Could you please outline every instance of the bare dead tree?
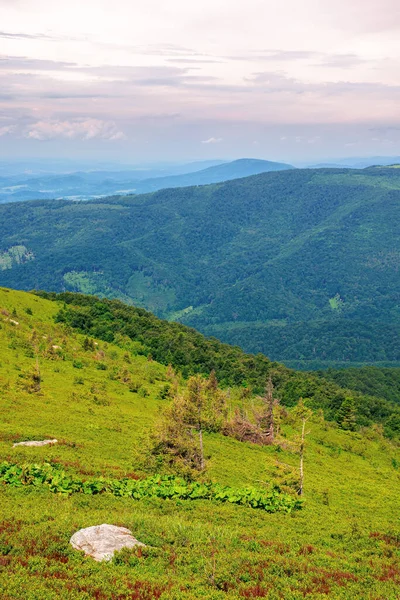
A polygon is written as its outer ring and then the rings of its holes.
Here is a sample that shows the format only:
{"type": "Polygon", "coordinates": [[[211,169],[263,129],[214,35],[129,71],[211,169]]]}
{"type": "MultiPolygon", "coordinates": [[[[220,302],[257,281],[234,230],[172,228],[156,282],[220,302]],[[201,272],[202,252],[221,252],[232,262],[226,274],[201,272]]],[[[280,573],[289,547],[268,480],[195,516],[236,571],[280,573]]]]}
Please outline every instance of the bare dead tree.
{"type": "Polygon", "coordinates": [[[304,451],[305,437],[305,433],[306,419],[302,419],[302,427],[300,447],[300,464],[299,471],[300,469],[299,488],[299,492],[298,492],[300,496],[303,495],[304,481],[304,451]]]}
{"type": "Polygon", "coordinates": [[[300,466],[299,467],[299,486],[298,495],[302,496],[304,492],[304,463],[305,441],[306,435],[310,432],[306,432],[306,424],[312,415],[312,411],[306,407],[302,398],[301,397],[295,411],[301,420],[301,433],[299,447],[300,466]]]}
{"type": "Polygon", "coordinates": [[[273,444],[275,437],[275,430],[274,407],[276,405],[276,401],[274,398],[274,389],[271,377],[271,375],[267,382],[265,394],[263,398],[263,408],[261,414],[256,415],[256,420],[263,436],[268,439],[268,444],[273,444]]]}
{"type": "Polygon", "coordinates": [[[203,391],[204,385],[204,380],[199,376],[193,376],[188,383],[189,401],[197,414],[197,418],[195,418],[195,426],[198,432],[199,438],[200,460],[200,470],[204,470],[205,466],[203,440],[203,419],[204,395],[203,391]]]}

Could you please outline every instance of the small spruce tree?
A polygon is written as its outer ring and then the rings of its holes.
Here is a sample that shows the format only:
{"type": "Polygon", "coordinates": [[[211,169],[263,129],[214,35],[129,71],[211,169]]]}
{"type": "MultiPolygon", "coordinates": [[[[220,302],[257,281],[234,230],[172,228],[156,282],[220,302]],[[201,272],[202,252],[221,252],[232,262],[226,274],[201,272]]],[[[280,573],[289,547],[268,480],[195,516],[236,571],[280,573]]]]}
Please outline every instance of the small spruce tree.
{"type": "Polygon", "coordinates": [[[357,419],[355,403],[353,397],[346,397],[342,403],[337,413],[337,420],[341,428],[348,431],[356,431],[356,421],[357,419]]]}
{"type": "Polygon", "coordinates": [[[85,337],[85,338],[82,345],[83,345],[83,349],[86,351],[90,351],[89,350],[93,351],[95,347],[94,345],[94,341],[91,339],[87,337],[85,337]]]}
{"type": "Polygon", "coordinates": [[[207,380],[198,374],[189,378],[186,389],[183,393],[176,392],[171,403],[164,412],[163,418],[152,436],[150,453],[159,467],[166,466],[185,475],[191,475],[197,471],[204,471],[206,466],[203,435],[205,431],[217,431],[221,429],[226,418],[226,402],[225,395],[218,387],[215,376],[211,377],[207,380]]]}

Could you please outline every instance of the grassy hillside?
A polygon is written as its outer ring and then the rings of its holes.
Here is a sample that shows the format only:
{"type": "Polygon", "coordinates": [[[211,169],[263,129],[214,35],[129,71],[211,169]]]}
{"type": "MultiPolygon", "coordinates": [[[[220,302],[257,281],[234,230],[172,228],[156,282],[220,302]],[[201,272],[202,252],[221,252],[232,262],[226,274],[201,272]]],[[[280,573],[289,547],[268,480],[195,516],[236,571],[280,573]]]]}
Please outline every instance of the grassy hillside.
{"type": "MultiPolygon", "coordinates": [[[[308,424],[305,460],[305,504],[299,512],[270,514],[249,508],[205,500],[175,500],[119,498],[106,493],[96,495],[52,493],[48,487],[0,485],[2,513],[0,527],[0,596],[5,599],[43,600],[60,598],[116,600],[131,599],[149,600],[270,598],[275,599],[363,598],[396,600],[400,574],[398,504],[400,449],[381,435],[378,427],[347,433],[315,414],[308,424]],[[109,564],[99,564],[84,558],[68,545],[69,538],[78,528],[106,522],[126,526],[149,547],[143,553],[123,552],[109,564]]],[[[168,379],[168,368],[138,352],[138,345],[116,336],[116,344],[99,339],[89,348],[83,335],[54,319],[63,305],[33,295],[0,289],[0,455],[0,460],[16,464],[50,463],[72,476],[89,480],[101,477],[142,477],[140,462],[143,434],[151,428],[168,402],[160,393],[168,379]],[[57,437],[59,444],[40,448],[12,447],[14,441],[57,437]],[[29,375],[36,364],[37,352],[41,375],[41,392],[29,392],[29,375]],[[136,392],[129,391],[126,379],[136,382],[136,392]]],[[[290,411],[283,423],[279,445],[261,447],[213,433],[205,434],[204,443],[209,460],[206,477],[229,486],[289,485],[299,461],[295,443],[301,425],[290,411]]],[[[231,388],[232,401],[240,398],[239,391],[231,388]]]]}
{"type": "Polygon", "coordinates": [[[240,345],[248,351],[260,351],[276,359],[303,361],[304,366],[313,361],[400,364],[400,348],[397,341],[400,330],[398,261],[400,206],[400,168],[371,168],[362,171],[341,169],[293,170],[269,173],[215,185],[160,191],[149,195],[103,199],[85,204],[61,201],[6,205],[0,207],[0,233],[2,242],[0,284],[27,289],[70,290],[118,298],[149,309],[161,316],[181,321],[209,334],[240,345]]]}

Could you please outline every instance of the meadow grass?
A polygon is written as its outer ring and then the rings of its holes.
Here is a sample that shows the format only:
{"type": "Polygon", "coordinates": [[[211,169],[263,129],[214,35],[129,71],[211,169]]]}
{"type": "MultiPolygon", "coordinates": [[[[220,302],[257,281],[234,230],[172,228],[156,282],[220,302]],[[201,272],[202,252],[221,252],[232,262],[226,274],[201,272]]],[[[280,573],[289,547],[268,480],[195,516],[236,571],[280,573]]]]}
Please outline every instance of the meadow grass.
{"type": "MultiPolygon", "coordinates": [[[[244,507],[205,501],[117,498],[109,494],[93,496],[53,494],[46,488],[0,486],[0,597],[6,599],[130,599],[151,600],[263,598],[293,600],[312,598],[391,600],[399,599],[400,569],[400,528],[399,524],[400,450],[374,429],[354,433],[342,431],[316,414],[308,425],[305,461],[305,504],[300,512],[270,514],[244,507]],[[139,540],[149,545],[142,551],[122,551],[110,564],[99,564],[72,549],[68,540],[77,529],[103,523],[127,526],[139,540]]],[[[140,458],[144,435],[151,429],[168,400],[160,398],[168,377],[166,368],[141,356],[130,355],[117,346],[98,341],[85,351],[85,338],[53,322],[60,305],[23,292],[0,290],[0,462],[58,464],[70,474],[81,477],[135,477],[142,474],[140,458]],[[40,448],[11,447],[15,441],[58,438],[59,444],[40,448]],[[41,392],[28,392],[29,373],[36,368],[37,353],[41,377],[41,392]]],[[[208,457],[207,478],[228,486],[289,486],[299,464],[295,441],[299,434],[299,423],[289,417],[283,426],[279,446],[261,447],[212,433],[205,435],[205,450],[208,457]]]]}

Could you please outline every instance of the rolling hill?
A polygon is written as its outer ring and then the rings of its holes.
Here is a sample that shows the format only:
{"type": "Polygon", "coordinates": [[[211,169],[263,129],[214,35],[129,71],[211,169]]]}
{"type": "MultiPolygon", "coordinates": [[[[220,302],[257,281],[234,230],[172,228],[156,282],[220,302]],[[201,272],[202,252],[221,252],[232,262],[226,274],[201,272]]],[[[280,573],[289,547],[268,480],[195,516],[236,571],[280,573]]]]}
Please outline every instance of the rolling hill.
{"type": "MultiPolygon", "coordinates": [[[[131,600],[218,600],[308,598],[396,599],[398,591],[398,496],[400,456],[398,446],[383,436],[377,424],[349,432],[317,411],[309,415],[304,459],[305,483],[304,503],[294,510],[262,510],[250,502],[239,504],[238,497],[245,490],[259,489],[262,496],[295,501],[298,476],[299,445],[302,417],[282,396],[287,385],[296,396],[310,390],[310,380],[320,381],[320,393],[329,397],[333,388],[348,396],[351,392],[317,377],[293,372],[262,357],[251,357],[178,324],[163,322],[147,312],[116,302],[73,294],[44,297],[0,288],[0,500],[2,511],[0,526],[0,596],[6,600],[55,600],[59,598],[131,600]],[[233,373],[272,372],[282,403],[279,434],[272,446],[240,441],[218,431],[204,431],[207,468],[193,483],[157,476],[143,461],[147,439],[173,399],[164,391],[176,377],[180,395],[185,393],[189,381],[178,372],[208,371],[211,366],[233,373]],[[147,547],[120,552],[109,564],[97,563],[72,548],[68,540],[78,529],[106,522],[129,528],[147,547]],[[198,490],[219,489],[214,499],[181,497],[188,485],[198,490]],[[41,447],[12,446],[24,440],[58,439],[58,443],[41,447]],[[173,340],[176,347],[171,359],[179,363],[176,376],[166,365],[173,340]],[[154,483],[147,495],[127,494],[123,490],[139,490],[149,481],[154,483]],[[166,483],[177,482],[167,498],[164,494],[166,483]],[[229,490],[225,502],[216,497],[229,490]],[[147,356],[150,348],[160,361],[147,356]],[[177,353],[183,346],[187,358],[177,353]],[[98,338],[87,334],[96,330],[98,338]]],[[[229,410],[255,408],[261,400],[242,386],[229,386],[229,410]]],[[[364,395],[367,405],[375,400],[364,395]]]]}
{"type": "Polygon", "coordinates": [[[151,194],[129,197],[120,196],[83,203],[52,201],[5,205],[0,207],[0,284],[22,289],[69,290],[118,298],[151,310],[160,316],[188,324],[207,334],[303,368],[354,364],[400,365],[400,287],[399,283],[400,211],[400,167],[357,170],[339,169],[291,170],[262,174],[214,185],[162,190],[151,194]]]}

